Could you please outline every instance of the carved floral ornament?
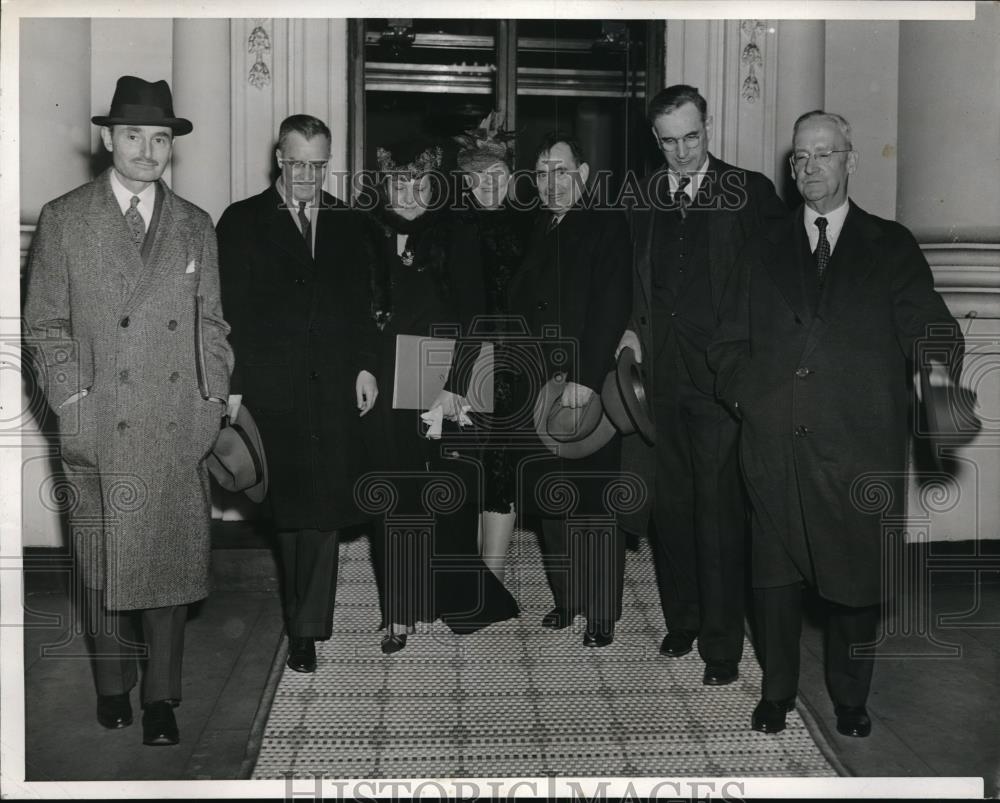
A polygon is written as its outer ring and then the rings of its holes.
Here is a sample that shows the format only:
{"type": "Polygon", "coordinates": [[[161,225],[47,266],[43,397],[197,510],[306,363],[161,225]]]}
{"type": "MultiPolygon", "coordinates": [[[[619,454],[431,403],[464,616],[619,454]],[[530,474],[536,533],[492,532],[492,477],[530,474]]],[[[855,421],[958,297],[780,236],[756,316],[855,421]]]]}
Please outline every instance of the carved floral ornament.
{"type": "Polygon", "coordinates": [[[757,41],[757,36],[763,36],[767,29],[764,23],[759,20],[743,20],[740,27],[742,35],[748,40],[741,53],[741,61],[747,68],[747,74],[742,83],[741,92],[742,98],[749,103],[755,103],[760,97],[761,92],[759,81],[757,77],[757,70],[762,69],[763,63],[762,54],[757,41]]]}
{"type": "Polygon", "coordinates": [[[258,89],[262,89],[271,83],[271,74],[265,59],[265,55],[271,52],[271,39],[265,27],[266,19],[255,19],[255,25],[247,40],[247,51],[254,56],[254,61],[248,73],[248,83],[258,89]]]}

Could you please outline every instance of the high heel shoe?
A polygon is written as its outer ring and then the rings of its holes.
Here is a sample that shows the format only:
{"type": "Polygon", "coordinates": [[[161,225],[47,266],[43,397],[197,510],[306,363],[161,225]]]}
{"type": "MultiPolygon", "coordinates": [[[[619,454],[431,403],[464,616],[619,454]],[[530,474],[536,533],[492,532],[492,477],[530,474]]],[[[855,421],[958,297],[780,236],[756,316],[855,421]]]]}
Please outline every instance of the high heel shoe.
{"type": "Polygon", "coordinates": [[[381,650],[383,654],[391,654],[399,651],[405,648],[407,640],[407,633],[395,633],[391,631],[381,639],[381,650]]]}

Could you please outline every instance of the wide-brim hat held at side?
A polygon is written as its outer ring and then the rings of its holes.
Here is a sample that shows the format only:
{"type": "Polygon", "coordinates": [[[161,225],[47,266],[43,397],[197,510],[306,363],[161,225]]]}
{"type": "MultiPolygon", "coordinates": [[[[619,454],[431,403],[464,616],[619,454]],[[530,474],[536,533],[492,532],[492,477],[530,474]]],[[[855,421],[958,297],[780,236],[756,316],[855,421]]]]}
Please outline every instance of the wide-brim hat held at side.
{"type": "Polygon", "coordinates": [[[646,375],[642,365],[636,360],[635,353],[631,347],[625,347],[620,351],[615,369],[608,373],[602,386],[601,397],[605,413],[622,435],[628,435],[637,432],[649,446],[655,444],[655,427],[650,413],[648,396],[646,390],[646,375]]]}
{"type": "Polygon", "coordinates": [[[267,493],[269,476],[263,443],[255,422],[246,406],[241,405],[235,424],[226,419],[211,453],[205,460],[212,475],[223,489],[233,492],[243,492],[253,502],[262,502],[267,493]]]}
{"type": "Polygon", "coordinates": [[[564,377],[557,377],[547,381],[537,397],[534,412],[535,431],[545,447],[554,454],[566,459],[580,459],[595,453],[612,439],[616,433],[615,426],[604,413],[603,406],[599,395],[595,392],[586,406],[579,408],[563,407],[560,400],[566,384],[564,377]]]}
{"type": "Polygon", "coordinates": [[[174,136],[189,134],[193,129],[192,123],[187,119],[176,117],[173,110],[171,90],[166,81],[149,82],[134,76],[123,76],[118,79],[108,116],[92,116],[92,123],[103,126],[124,125],[162,126],[172,129],[174,136]]]}

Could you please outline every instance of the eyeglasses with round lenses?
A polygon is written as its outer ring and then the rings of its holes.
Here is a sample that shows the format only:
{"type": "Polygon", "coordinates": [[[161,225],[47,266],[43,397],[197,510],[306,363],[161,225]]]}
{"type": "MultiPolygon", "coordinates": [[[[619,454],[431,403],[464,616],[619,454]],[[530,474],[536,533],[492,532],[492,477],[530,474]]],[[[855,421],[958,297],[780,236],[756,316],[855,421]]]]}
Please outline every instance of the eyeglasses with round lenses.
{"type": "Polygon", "coordinates": [[[848,153],[854,149],[849,148],[847,149],[833,149],[811,153],[803,152],[797,152],[789,157],[789,162],[793,169],[797,171],[805,168],[810,158],[820,167],[828,165],[831,161],[834,153],[848,153]]]}
{"type": "MultiPolygon", "coordinates": [[[[702,140],[702,133],[690,133],[681,138],[686,148],[691,149],[698,147],[702,140]]],[[[671,138],[660,138],[660,146],[663,151],[671,153],[676,151],[679,146],[678,140],[671,138]]]]}

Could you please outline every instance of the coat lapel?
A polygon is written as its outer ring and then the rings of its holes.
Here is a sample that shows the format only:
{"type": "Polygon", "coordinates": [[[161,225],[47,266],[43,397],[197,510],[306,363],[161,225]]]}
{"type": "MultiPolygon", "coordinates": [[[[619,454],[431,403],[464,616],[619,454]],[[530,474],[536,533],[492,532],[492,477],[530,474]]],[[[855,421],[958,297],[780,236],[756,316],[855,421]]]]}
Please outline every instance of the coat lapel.
{"type": "Polygon", "coordinates": [[[799,256],[805,234],[802,221],[802,212],[801,207],[797,213],[791,216],[767,235],[772,257],[765,260],[765,266],[773,282],[792,311],[804,320],[812,319],[812,315],[805,298],[802,271],[799,256]]]}
{"type": "Polygon", "coordinates": [[[174,202],[173,194],[161,180],[158,186],[162,195],[160,217],[154,236],[154,241],[149,259],[142,272],[139,279],[125,303],[125,311],[129,311],[140,306],[178,263],[183,263],[186,246],[185,238],[176,235],[176,230],[184,224],[187,219],[174,202]]]}
{"type": "MultiPolygon", "coordinates": [[[[268,200],[266,222],[268,239],[278,248],[287,254],[303,272],[312,272],[315,266],[305,241],[276,189],[272,186],[266,192],[268,200]]],[[[319,231],[317,231],[316,251],[319,252],[319,231]]],[[[316,217],[320,217],[325,213],[321,213],[316,217]]]]}
{"type": "Polygon", "coordinates": [[[139,250],[131,240],[129,231],[120,208],[111,188],[110,173],[113,168],[109,168],[96,179],[87,216],[87,222],[97,236],[101,251],[101,273],[107,292],[107,297],[120,302],[131,293],[135,281],[142,275],[144,268],[139,250]]]}

